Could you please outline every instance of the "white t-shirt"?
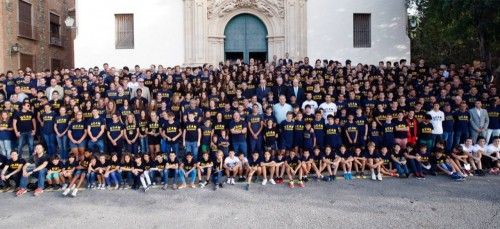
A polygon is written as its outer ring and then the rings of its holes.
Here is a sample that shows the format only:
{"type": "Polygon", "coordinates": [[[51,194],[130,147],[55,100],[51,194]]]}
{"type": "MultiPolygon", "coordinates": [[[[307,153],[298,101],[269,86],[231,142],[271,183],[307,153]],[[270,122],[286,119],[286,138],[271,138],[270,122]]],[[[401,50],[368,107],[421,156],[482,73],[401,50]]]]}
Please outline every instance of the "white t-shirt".
{"type": "Polygon", "coordinates": [[[328,115],[332,115],[335,116],[336,111],[337,113],[337,108],[336,104],[332,102],[328,103],[324,102],[319,107],[319,109],[323,109],[324,110],[323,117],[326,121],[328,115]]]}
{"type": "Polygon", "coordinates": [[[474,152],[475,146],[473,145],[467,146],[464,144],[459,145],[461,146],[462,150],[468,153],[470,153],[474,152]]]}
{"type": "MultiPolygon", "coordinates": [[[[495,144],[491,144],[486,147],[486,154],[490,155],[491,156],[492,154],[500,152],[500,145],[498,146],[493,145],[495,144]]],[[[497,158],[500,158],[500,155],[497,154],[497,158]]]]}
{"type": "Polygon", "coordinates": [[[226,157],[224,163],[226,165],[231,168],[232,168],[238,165],[240,162],[239,158],[237,157],[229,158],[231,157],[226,157]]]}
{"type": "Polygon", "coordinates": [[[433,126],[432,134],[443,134],[443,130],[442,123],[443,122],[445,117],[443,112],[441,111],[436,111],[432,110],[427,113],[432,117],[431,123],[433,126]]]}
{"type": "Polygon", "coordinates": [[[479,146],[481,145],[477,144],[475,145],[474,146],[472,150],[474,153],[478,153],[480,151],[484,152],[485,154],[487,145],[483,146],[479,146]]]}
{"type": "Polygon", "coordinates": [[[316,101],[312,100],[308,101],[307,99],[306,101],[304,101],[301,108],[304,110],[306,109],[304,108],[308,105],[310,105],[312,112],[313,113],[315,112],[318,107],[318,105],[316,101]]]}

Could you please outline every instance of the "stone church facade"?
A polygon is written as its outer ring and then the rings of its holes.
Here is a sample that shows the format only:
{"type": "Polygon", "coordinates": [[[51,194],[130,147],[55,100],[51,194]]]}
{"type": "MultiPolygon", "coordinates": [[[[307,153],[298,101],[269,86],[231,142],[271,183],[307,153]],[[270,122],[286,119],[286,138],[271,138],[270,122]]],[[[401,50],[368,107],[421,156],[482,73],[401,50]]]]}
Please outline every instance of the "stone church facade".
{"type": "Polygon", "coordinates": [[[144,0],[140,1],[126,0],[118,2],[110,0],[76,0],[77,35],[75,41],[75,58],[76,66],[90,67],[108,62],[112,65],[147,65],[152,64],[198,66],[205,63],[214,64],[229,58],[240,58],[247,61],[251,57],[270,60],[275,56],[279,58],[287,55],[295,61],[307,56],[313,59],[332,59],[343,61],[350,58],[353,62],[374,63],[381,61],[396,61],[403,58],[408,59],[410,55],[410,42],[406,33],[407,18],[404,0],[207,0],[144,0]]]}

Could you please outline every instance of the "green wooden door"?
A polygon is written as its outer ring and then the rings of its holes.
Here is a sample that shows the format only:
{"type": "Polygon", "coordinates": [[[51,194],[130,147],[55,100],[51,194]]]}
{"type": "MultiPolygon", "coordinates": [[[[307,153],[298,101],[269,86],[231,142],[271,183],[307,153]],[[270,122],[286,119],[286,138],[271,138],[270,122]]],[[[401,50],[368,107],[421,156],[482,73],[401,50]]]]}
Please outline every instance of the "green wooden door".
{"type": "Polygon", "coordinates": [[[226,59],[243,58],[244,62],[248,63],[251,56],[267,56],[267,29],[263,22],[258,18],[250,14],[240,14],[231,19],[226,26],[224,34],[225,38],[224,48],[225,50],[226,59]]]}

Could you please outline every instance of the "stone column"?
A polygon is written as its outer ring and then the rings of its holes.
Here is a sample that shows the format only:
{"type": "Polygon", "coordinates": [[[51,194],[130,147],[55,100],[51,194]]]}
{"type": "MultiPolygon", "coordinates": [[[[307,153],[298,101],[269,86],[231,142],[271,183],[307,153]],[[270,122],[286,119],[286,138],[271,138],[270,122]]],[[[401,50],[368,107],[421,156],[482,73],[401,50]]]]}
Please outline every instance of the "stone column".
{"type": "Polygon", "coordinates": [[[303,59],[307,54],[307,0],[286,0],[285,5],[285,49],[293,60],[296,61],[303,59]]]}
{"type": "Polygon", "coordinates": [[[201,66],[206,62],[207,52],[207,0],[184,0],[184,17],[185,45],[185,57],[184,66],[201,66]]]}

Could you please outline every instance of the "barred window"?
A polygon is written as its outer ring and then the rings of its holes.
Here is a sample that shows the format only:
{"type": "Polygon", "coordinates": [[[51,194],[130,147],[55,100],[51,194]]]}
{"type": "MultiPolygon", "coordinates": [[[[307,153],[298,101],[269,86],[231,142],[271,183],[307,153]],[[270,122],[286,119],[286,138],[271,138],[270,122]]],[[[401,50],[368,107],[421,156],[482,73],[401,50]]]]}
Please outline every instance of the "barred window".
{"type": "Polygon", "coordinates": [[[19,36],[25,37],[28,38],[33,38],[32,17],[32,6],[30,3],[20,0],[19,1],[18,9],[19,31],[19,36]]]}
{"type": "Polygon", "coordinates": [[[353,43],[355,48],[367,48],[371,47],[371,14],[354,14],[353,17],[353,43]]]}
{"type": "Polygon", "coordinates": [[[50,13],[50,44],[58,45],[62,45],[61,41],[60,32],[60,17],[57,15],[53,13],[50,13]]]}
{"type": "Polygon", "coordinates": [[[116,39],[115,43],[116,49],[133,49],[134,47],[134,25],[133,14],[115,14],[116,30],[116,39]]]}

